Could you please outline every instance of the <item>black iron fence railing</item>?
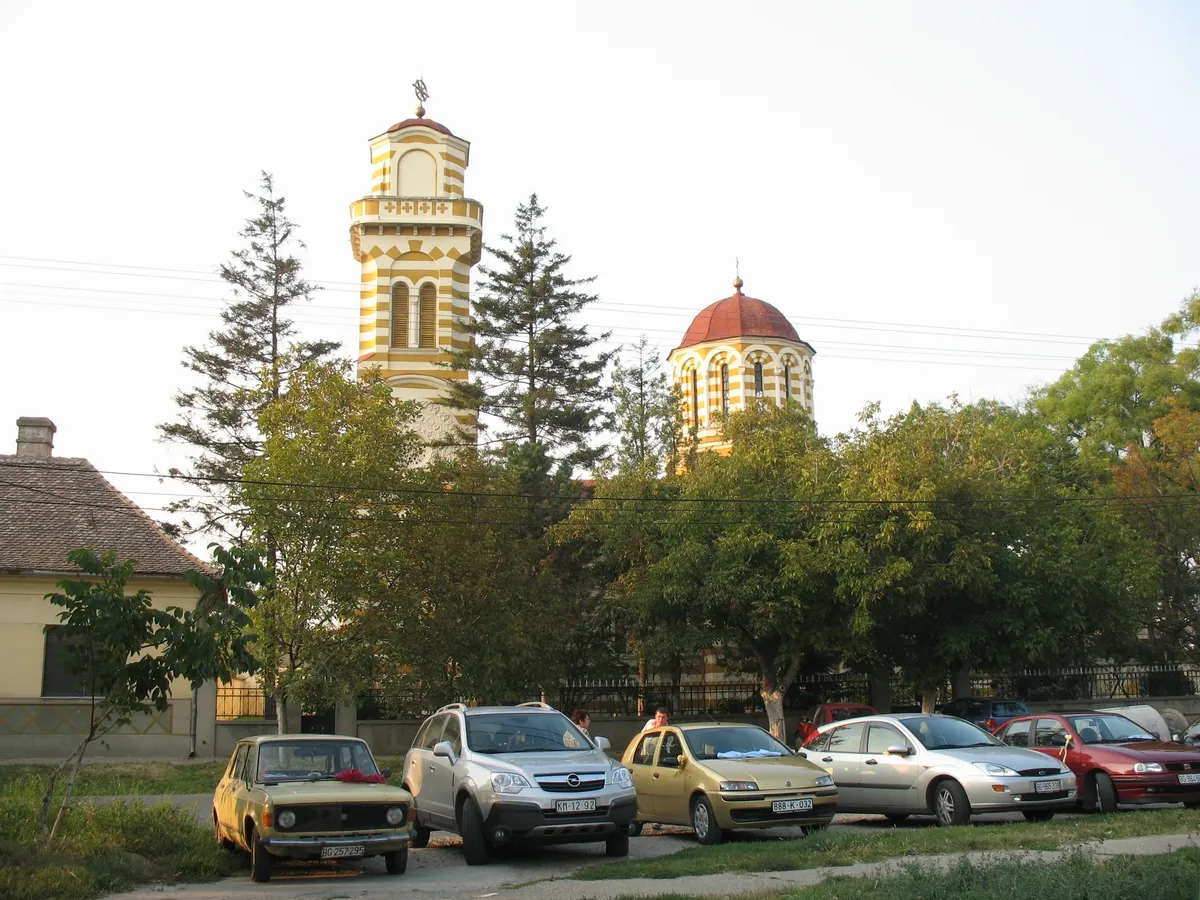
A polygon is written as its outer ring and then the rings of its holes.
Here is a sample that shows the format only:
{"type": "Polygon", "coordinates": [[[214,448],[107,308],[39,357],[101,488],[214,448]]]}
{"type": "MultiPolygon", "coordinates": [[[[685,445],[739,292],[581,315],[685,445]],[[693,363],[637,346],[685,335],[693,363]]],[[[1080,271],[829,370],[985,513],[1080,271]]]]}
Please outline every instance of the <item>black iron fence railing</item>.
{"type": "Polygon", "coordinates": [[[218,721],[231,721],[241,719],[276,719],[275,699],[264,695],[260,688],[219,685],[217,691],[217,713],[216,717],[218,721]]]}
{"type": "Polygon", "coordinates": [[[1123,700],[1194,695],[1200,692],[1200,667],[1182,664],[1096,666],[1025,671],[1017,673],[998,675],[974,675],[971,680],[972,692],[980,696],[1007,696],[1033,701],[1087,700],[1091,701],[1123,700]]]}

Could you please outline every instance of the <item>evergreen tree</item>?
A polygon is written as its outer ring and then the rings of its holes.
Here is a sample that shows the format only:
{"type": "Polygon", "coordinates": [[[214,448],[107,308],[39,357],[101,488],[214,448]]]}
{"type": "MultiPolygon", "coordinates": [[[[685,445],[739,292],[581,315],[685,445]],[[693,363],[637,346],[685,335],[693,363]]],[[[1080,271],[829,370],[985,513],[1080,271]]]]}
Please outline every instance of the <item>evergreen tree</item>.
{"type": "Polygon", "coordinates": [[[284,393],[291,374],[308,362],[324,360],[341,346],[337,341],[292,342],[296,330],[283,311],[298,300],[308,300],[319,288],[304,280],[294,248],[305,246],[294,235],[297,226],[285,216],[285,198],[276,195],[271,175],[262,172],[259,194],[244,193],[259,206],[256,215],[248,219],[240,235],[245,242],[219,270],[220,277],[231,287],[233,298],[221,313],[222,327],[211,332],[206,347],[184,347],[182,365],[200,377],[200,386],[179,391],[173,398],[181,413],[177,421],[158,425],[164,440],[185,444],[191,452],[189,472],[171,471],[192,478],[203,495],[173,504],[171,510],[195,513],[197,520],[183,522],[187,531],[229,530],[229,521],[238,517],[227,502],[227,483],[240,475],[245,464],[261,455],[263,446],[256,419],[264,406],[284,393]]]}
{"type": "Polygon", "coordinates": [[[617,464],[619,472],[627,472],[648,468],[651,474],[661,473],[664,462],[670,469],[676,457],[680,431],[679,404],[656,355],[644,334],[630,349],[628,366],[618,357],[615,361],[613,377],[614,425],[618,439],[617,464]]]}
{"type": "Polygon", "coordinates": [[[495,440],[540,445],[567,466],[591,466],[602,458],[605,450],[589,445],[589,437],[606,426],[605,405],[610,393],[602,378],[613,353],[589,352],[609,334],[596,338],[569,320],[598,297],[580,290],[595,278],[569,279],[564,270],[572,258],[558,251],[542,222],[545,212],[535,193],[516,212],[514,233],[501,236],[508,248],[487,248],[498,262],[498,268],[479,267],[483,280],[468,329],[473,339],[469,348],[454,352],[444,365],[453,369],[466,369],[474,373],[471,382],[454,384],[444,404],[500,420],[495,440]]]}

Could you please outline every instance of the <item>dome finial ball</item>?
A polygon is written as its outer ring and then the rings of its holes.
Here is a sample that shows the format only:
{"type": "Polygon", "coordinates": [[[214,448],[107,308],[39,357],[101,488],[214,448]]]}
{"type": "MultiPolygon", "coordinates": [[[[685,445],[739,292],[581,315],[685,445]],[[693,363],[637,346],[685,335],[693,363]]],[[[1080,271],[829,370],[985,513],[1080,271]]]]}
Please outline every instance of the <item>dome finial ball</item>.
{"type": "Polygon", "coordinates": [[[739,293],[744,283],[740,276],[739,276],[733,280],[733,285],[739,293]]]}

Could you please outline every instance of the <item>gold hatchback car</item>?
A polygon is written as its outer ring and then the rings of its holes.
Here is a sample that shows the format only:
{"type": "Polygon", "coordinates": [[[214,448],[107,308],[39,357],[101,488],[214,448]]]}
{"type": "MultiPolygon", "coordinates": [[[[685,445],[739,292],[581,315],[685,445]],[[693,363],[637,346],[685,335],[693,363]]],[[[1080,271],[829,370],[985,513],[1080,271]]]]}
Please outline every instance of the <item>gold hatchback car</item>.
{"type": "Polygon", "coordinates": [[[269,881],[273,858],[321,860],[350,859],[383,855],[388,874],[401,875],[406,869],[413,810],[412,796],[404,789],[385,783],[388,770],[380,772],[366,743],[355,737],[328,735],[262,735],[239,741],[213,797],[213,821],[217,840],[229,850],[243,849],[251,854],[251,877],[256,882],[269,881]]]}
{"type": "Polygon", "coordinates": [[[824,827],[835,816],[838,790],[825,770],[802,758],[757,726],[738,724],[691,723],[653,729],[638,735],[627,747],[622,762],[632,773],[637,796],[637,820],[630,833],[637,834],[645,823],[691,825],[701,844],[718,844],[726,830],[787,826],[824,827]]]}

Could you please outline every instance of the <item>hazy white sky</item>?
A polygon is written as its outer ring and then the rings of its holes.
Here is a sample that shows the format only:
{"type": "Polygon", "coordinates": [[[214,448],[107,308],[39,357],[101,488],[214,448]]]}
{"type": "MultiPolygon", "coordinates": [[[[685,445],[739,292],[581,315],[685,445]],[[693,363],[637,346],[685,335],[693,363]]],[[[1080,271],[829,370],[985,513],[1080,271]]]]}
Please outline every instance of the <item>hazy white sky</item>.
{"type": "MultiPolygon", "coordinates": [[[[701,307],[729,294],[737,256],[748,293],[776,304],[815,348],[815,409],[822,431],[843,431],[867,402],[879,399],[887,411],[949,395],[1013,399],[1068,366],[1092,338],[1139,330],[1173,310],[1200,281],[1200,5],[1184,2],[531,3],[47,3],[0,0],[0,452],[11,452],[18,415],[48,415],[59,425],[56,454],[86,456],[103,470],[147,472],[181,458],[156,441],[155,424],[172,417],[181,347],[203,341],[224,295],[213,274],[251,208],[242,196],[263,168],[274,174],[307,243],[307,273],[328,289],[296,317],[307,335],[338,339],[356,353],[358,271],[348,243],[348,203],[370,187],[368,139],[413,112],[412,80],[423,75],[431,93],[427,113],[473,143],[465,193],[486,205],[485,240],[497,241],[521,198],[536,190],[550,209],[550,227],[580,275],[595,274],[601,300],[586,322],[626,343],[645,332],[666,354],[701,307]]],[[[152,513],[172,488],[127,475],[112,480],[152,513]]]]}

